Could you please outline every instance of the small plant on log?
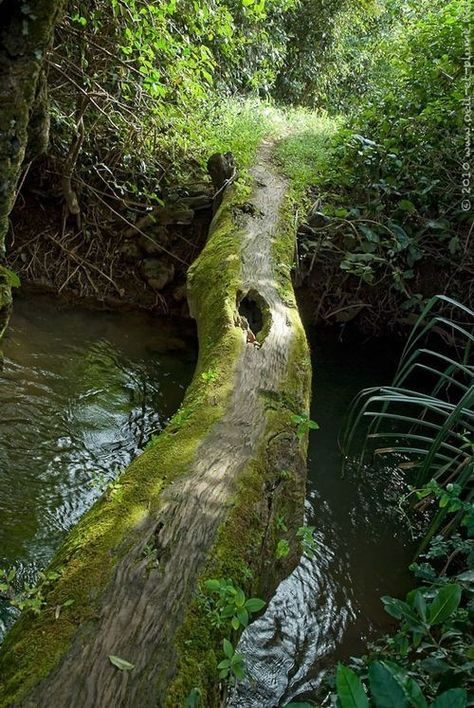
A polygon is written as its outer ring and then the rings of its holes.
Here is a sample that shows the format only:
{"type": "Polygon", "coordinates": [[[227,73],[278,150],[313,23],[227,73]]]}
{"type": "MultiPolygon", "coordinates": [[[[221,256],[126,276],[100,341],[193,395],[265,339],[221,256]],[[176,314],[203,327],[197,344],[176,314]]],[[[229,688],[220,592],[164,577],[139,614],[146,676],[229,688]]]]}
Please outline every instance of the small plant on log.
{"type": "Polygon", "coordinates": [[[284,558],[288,556],[290,549],[289,542],[285,539],[280,539],[277,544],[275,553],[275,557],[278,559],[284,558]]]}
{"type": "Polygon", "coordinates": [[[245,666],[243,657],[239,654],[235,652],[234,648],[229,640],[225,639],[223,641],[223,647],[225,658],[218,664],[219,674],[219,678],[227,680],[231,683],[244,678],[245,674],[245,666]]]}
{"type": "MultiPolygon", "coordinates": [[[[16,608],[21,611],[30,611],[35,614],[39,614],[46,603],[43,592],[47,584],[58,579],[61,572],[55,571],[40,572],[38,577],[40,582],[36,586],[25,583],[20,590],[15,590],[13,584],[16,577],[16,568],[13,568],[8,571],[0,570],[0,595],[6,598],[11,606],[16,608]]],[[[73,603],[66,601],[63,606],[68,606],[73,603]]]]}
{"type": "Polygon", "coordinates": [[[211,592],[214,597],[204,597],[205,606],[211,619],[212,624],[217,627],[222,627],[229,623],[234,630],[247,627],[252,614],[259,612],[267,604],[261,599],[256,597],[247,599],[243,590],[239,587],[234,585],[232,579],[209,579],[204,584],[206,589],[211,592]]]}
{"type": "Polygon", "coordinates": [[[201,373],[201,377],[203,381],[207,382],[207,383],[215,381],[217,378],[217,372],[212,369],[210,369],[206,371],[201,373]]]}
{"type": "Polygon", "coordinates": [[[315,527],[305,525],[298,528],[296,536],[299,541],[304,555],[311,559],[314,557],[315,552],[317,545],[314,536],[315,527]]]}
{"type": "Polygon", "coordinates": [[[310,419],[308,415],[304,414],[294,414],[291,418],[292,422],[296,424],[296,428],[297,436],[301,438],[308,433],[310,429],[319,429],[319,425],[314,421],[310,419]]]}

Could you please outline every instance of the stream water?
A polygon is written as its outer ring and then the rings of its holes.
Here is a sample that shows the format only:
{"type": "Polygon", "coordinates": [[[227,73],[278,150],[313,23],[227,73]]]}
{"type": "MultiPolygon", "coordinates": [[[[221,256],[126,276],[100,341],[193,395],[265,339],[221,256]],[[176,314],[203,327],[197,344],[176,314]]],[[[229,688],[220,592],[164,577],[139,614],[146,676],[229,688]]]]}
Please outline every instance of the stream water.
{"type": "MultiPolygon", "coordinates": [[[[51,298],[16,301],[10,329],[4,345],[5,364],[0,376],[0,568],[17,567],[17,587],[33,581],[38,571],[46,565],[68,530],[114,477],[143,449],[152,434],[159,431],[178,407],[193,373],[195,362],[195,342],[177,335],[177,328],[143,314],[105,313],[60,306],[51,298]]],[[[14,611],[0,600],[0,638],[14,611]]]]}
{"type": "MultiPolygon", "coordinates": [[[[4,349],[5,365],[0,380],[0,568],[17,567],[17,587],[36,579],[69,529],[105,487],[145,445],[151,434],[158,432],[179,405],[195,365],[195,343],[189,333],[183,337],[183,329],[138,313],[103,313],[61,306],[53,298],[18,299],[4,349]]],[[[282,583],[263,616],[244,633],[239,650],[245,655],[249,680],[242,683],[230,702],[234,706],[262,708],[282,705],[295,696],[309,696],[318,685],[325,668],[339,657],[363,650],[365,640],[388,627],[379,596],[406,592],[410,582],[406,569],[412,550],[403,522],[394,511],[401,481],[389,470],[366,470],[363,477],[341,479],[336,435],[351,398],[361,387],[387,381],[393,363],[388,351],[333,340],[315,342],[313,417],[321,426],[311,437],[306,522],[316,528],[317,547],[314,559],[304,559],[292,575],[282,583]]],[[[16,612],[0,599],[0,639],[16,612]]]]}
{"type": "Polygon", "coordinates": [[[242,636],[238,650],[245,658],[248,678],[239,684],[228,704],[234,708],[273,708],[285,705],[293,699],[311,700],[320,686],[326,669],[350,656],[365,653],[366,642],[389,630],[393,625],[380,600],[383,595],[404,595],[413,586],[408,566],[413,556],[414,546],[405,521],[399,512],[398,501],[405,488],[402,479],[393,469],[381,467],[341,475],[341,457],[338,447],[338,435],[350,402],[361,388],[384,383],[392,379],[397,354],[390,345],[370,344],[312,335],[313,371],[312,417],[321,428],[310,435],[306,512],[306,524],[315,527],[316,550],[312,559],[303,557],[292,575],[281,583],[263,615],[249,626],[242,636]]]}

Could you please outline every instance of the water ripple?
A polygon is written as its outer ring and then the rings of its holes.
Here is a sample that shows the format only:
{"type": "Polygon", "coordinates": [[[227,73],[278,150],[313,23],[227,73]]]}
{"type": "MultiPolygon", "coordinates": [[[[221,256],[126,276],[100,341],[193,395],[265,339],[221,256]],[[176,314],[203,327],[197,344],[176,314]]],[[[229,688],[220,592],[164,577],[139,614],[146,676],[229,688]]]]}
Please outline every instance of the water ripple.
{"type": "MultiPolygon", "coordinates": [[[[154,321],[144,316],[117,315],[59,308],[50,299],[31,302],[17,302],[5,347],[5,362],[0,378],[0,568],[17,567],[17,589],[34,580],[38,571],[46,565],[65,534],[113,478],[143,449],[152,432],[159,431],[168,417],[177,409],[193,370],[194,351],[187,352],[183,342],[180,353],[174,350],[180,344],[176,337],[164,339],[154,321]]],[[[0,637],[15,612],[0,600],[0,637]]]]}

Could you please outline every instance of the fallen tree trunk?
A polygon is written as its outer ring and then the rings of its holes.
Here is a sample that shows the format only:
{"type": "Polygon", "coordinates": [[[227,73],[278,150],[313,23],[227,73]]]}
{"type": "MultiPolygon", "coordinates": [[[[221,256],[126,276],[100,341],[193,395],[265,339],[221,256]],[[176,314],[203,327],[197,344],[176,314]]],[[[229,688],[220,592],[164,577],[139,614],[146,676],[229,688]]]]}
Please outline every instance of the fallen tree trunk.
{"type": "Polygon", "coordinates": [[[199,687],[205,707],[219,706],[221,689],[215,665],[221,660],[222,630],[214,627],[198,592],[205,578],[230,578],[250,595],[268,598],[281,578],[292,569],[300,554],[294,531],[303,523],[306,435],[294,418],[309,412],[310,364],[305,335],[298,314],[290,279],[295,236],[285,227],[282,211],[286,184],[271,168],[269,144],[262,147],[249,203],[242,205],[235,187],[229,188],[213,221],[206,246],[188,273],[189,303],[198,325],[200,351],[196,372],[179,411],[153,445],[128,468],[71,532],[50,567],[60,576],[43,584],[45,607],[37,617],[25,612],[7,637],[0,653],[0,705],[79,707],[92,706],[182,706],[192,688],[199,687]],[[135,665],[132,671],[118,671],[107,658],[114,654],[135,665]],[[276,545],[284,537],[290,550],[285,557],[275,558],[276,545]],[[286,532],[275,519],[284,517],[286,532]]]}

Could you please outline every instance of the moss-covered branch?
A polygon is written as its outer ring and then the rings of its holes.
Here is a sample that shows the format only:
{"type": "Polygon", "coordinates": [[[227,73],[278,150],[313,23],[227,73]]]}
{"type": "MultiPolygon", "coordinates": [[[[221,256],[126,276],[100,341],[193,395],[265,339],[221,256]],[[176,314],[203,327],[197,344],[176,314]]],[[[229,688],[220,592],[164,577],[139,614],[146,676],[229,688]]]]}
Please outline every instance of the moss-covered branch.
{"type": "Polygon", "coordinates": [[[292,417],[309,409],[310,366],[305,335],[298,316],[289,276],[294,244],[279,215],[287,185],[271,171],[268,147],[262,150],[250,206],[241,207],[237,193],[229,190],[212,225],[207,244],[188,274],[189,301],[198,325],[200,349],[196,372],[183,404],[155,445],[138,458],[74,528],[50,566],[60,575],[43,588],[46,604],[40,615],[24,614],[10,632],[0,653],[0,705],[47,705],[53,695],[58,705],[156,705],[181,706],[192,687],[200,687],[206,707],[219,706],[219,683],[216,669],[222,638],[197,597],[203,580],[209,577],[230,577],[249,594],[268,597],[280,579],[291,570],[299,556],[295,533],[303,518],[306,438],[299,435],[292,417]],[[109,655],[121,656],[136,667],[125,675],[109,662],[109,655]],[[276,544],[284,535],[291,551],[283,558],[275,558],[276,544]],[[282,532],[275,519],[284,517],[287,531],[282,532]]]}

